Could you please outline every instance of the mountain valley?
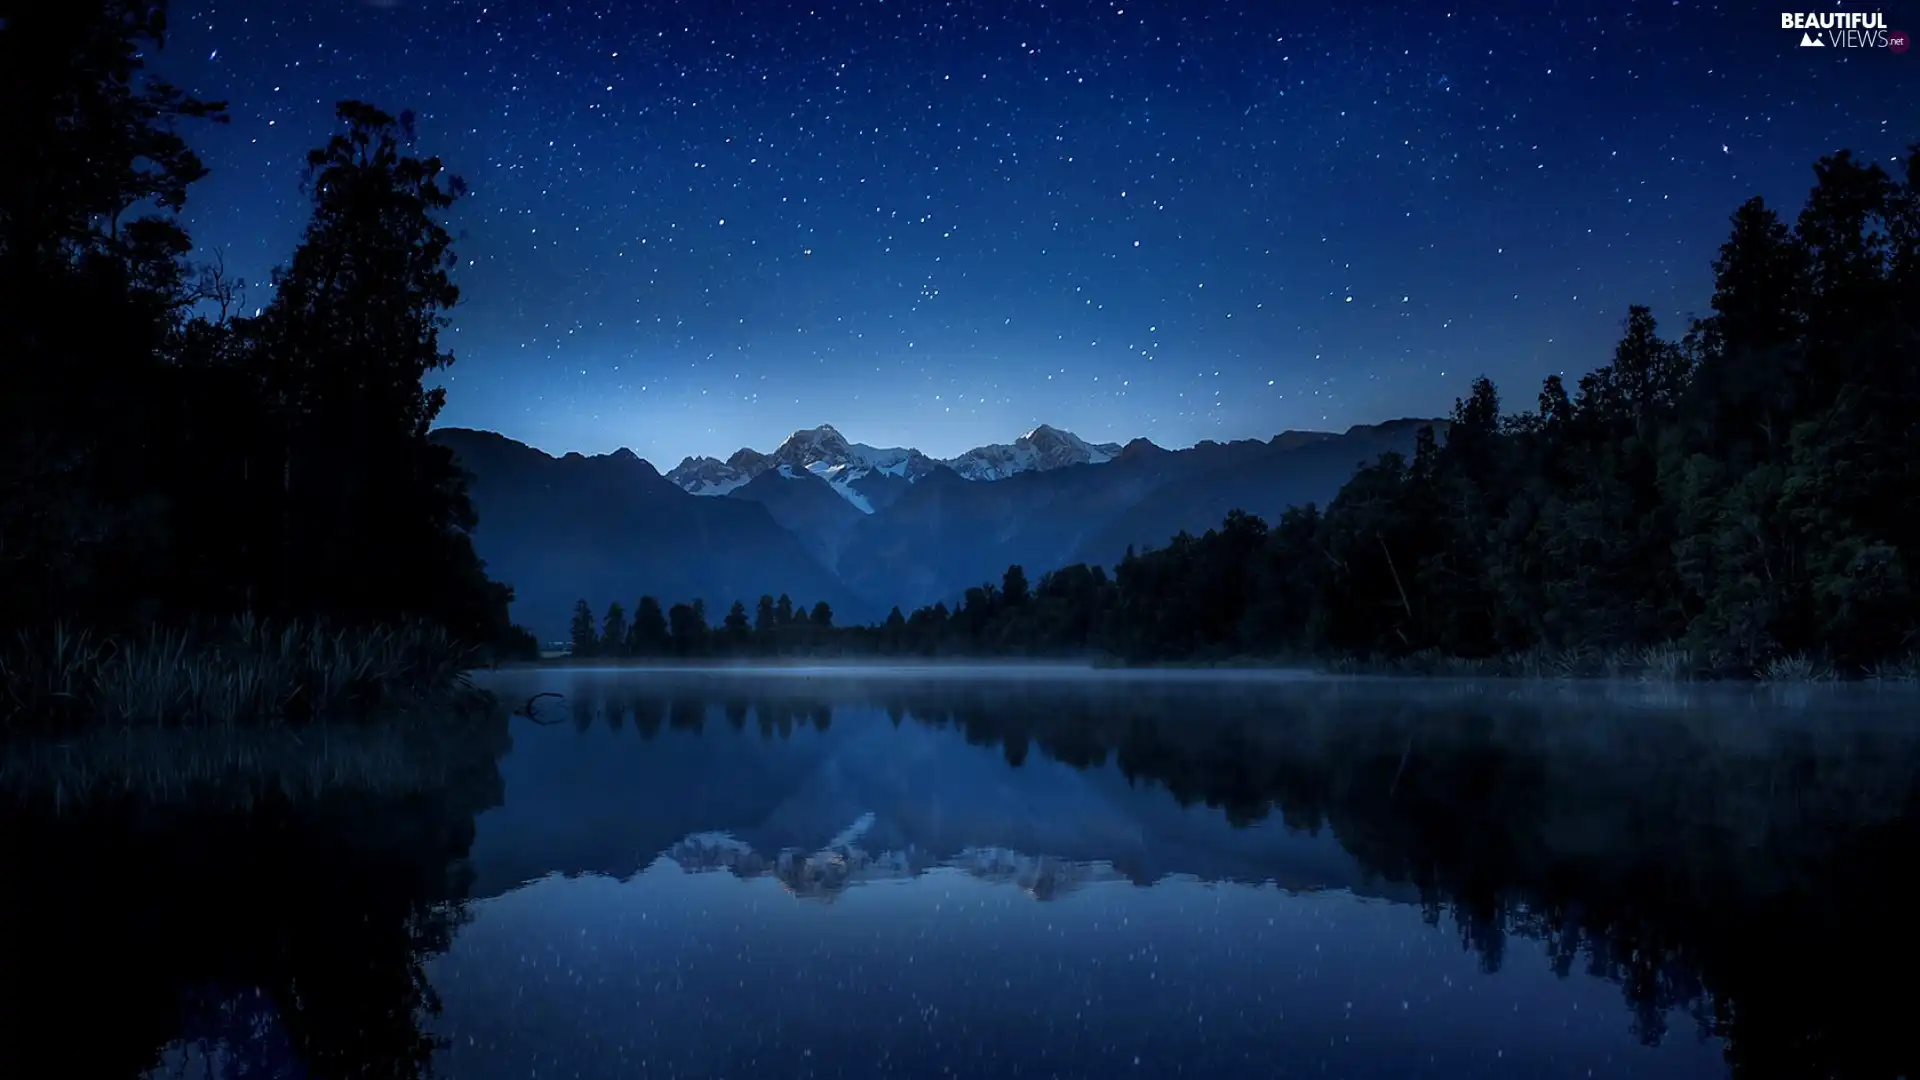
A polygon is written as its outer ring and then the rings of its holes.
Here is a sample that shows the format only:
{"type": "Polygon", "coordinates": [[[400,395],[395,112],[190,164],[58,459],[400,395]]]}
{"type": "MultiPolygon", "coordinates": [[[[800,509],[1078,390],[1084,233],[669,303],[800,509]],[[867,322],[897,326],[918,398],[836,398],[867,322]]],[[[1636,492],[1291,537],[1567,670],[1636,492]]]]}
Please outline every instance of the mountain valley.
{"type": "Polygon", "coordinates": [[[1032,579],[1074,561],[1113,566],[1128,550],[1162,546],[1179,532],[1202,533],[1236,508],[1273,520],[1288,506],[1329,501],[1359,465],[1389,451],[1410,454],[1419,427],[1444,421],[1404,419],[1337,432],[1288,431],[1273,437],[1165,449],[1145,439],[1099,445],[1044,424],[1014,440],[939,461],[913,448],[878,448],[850,441],[829,425],[795,432],[769,454],[743,448],[726,459],[690,456],[664,475],[626,449],[592,457],[572,453],[556,458],[495,433],[449,428],[434,432],[474,477],[472,497],[480,518],[474,542],[493,573],[515,586],[514,618],[545,640],[562,639],[577,598],[599,609],[612,597],[629,606],[641,595],[702,602],[715,623],[733,602],[786,593],[801,604],[827,601],[839,623],[876,621],[892,609],[953,602],[969,587],[998,579],[1009,564],[1022,565],[1032,579]]]}

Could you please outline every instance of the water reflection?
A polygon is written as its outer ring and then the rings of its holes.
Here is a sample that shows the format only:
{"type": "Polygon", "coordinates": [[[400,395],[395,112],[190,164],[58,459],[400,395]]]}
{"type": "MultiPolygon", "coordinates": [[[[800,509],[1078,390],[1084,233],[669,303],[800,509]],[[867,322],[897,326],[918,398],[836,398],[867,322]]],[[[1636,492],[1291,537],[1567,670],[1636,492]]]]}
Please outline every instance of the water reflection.
{"type": "Polygon", "coordinates": [[[472,789],[385,807],[290,808],[239,822],[26,830],[34,846],[1,870],[10,933],[82,959],[0,977],[31,1023],[53,1023],[83,999],[115,1018],[76,1076],[131,1076],[163,1059],[222,1075],[439,1075],[1150,1076],[1421,1075],[1891,1077],[1920,1075],[1899,979],[1920,953],[1907,929],[1908,868],[1920,844],[1920,749],[1904,695],[1375,683],[781,678],[536,672],[500,676],[507,700],[553,691],[472,789]],[[78,866],[57,888],[17,888],[16,866],[44,880],[78,866]]]}
{"type": "MultiPolygon", "coordinates": [[[[938,685],[792,678],[721,681],[579,675],[567,682],[570,703],[590,715],[585,738],[525,745],[508,764],[509,804],[484,819],[475,859],[485,891],[505,892],[550,870],[633,882],[632,903],[667,904],[669,875],[720,872],[806,899],[832,900],[864,887],[894,887],[862,905],[863,919],[897,918],[933,901],[901,882],[1001,881],[1040,901],[1094,894],[1109,913],[1143,903],[1098,891],[1114,881],[1184,893],[1208,884],[1268,886],[1264,920],[1290,895],[1323,889],[1401,904],[1463,947],[1480,973],[1515,979],[1514,966],[1611,983],[1620,1026],[1640,1044],[1674,1052],[1614,1066],[1696,1068],[1688,1047],[1710,1038],[1737,1076],[1915,1076],[1913,1052],[1899,1037],[1905,997],[1878,993],[1859,977],[1866,964],[1915,959],[1904,930],[1905,868],[1915,851],[1920,747],[1904,722],[1914,699],[1898,694],[1623,687],[1516,691],[1512,686],[1298,683],[1280,685],[985,683],[938,685]],[[624,721],[664,702],[687,733],[726,726],[686,740],[624,721]]],[[[694,891],[702,903],[767,912],[762,895],[694,891]]],[[[1001,930],[950,931],[982,949],[1001,930]]],[[[1563,1016],[1539,1015],[1502,1032],[1564,1024],[1563,1016]]],[[[750,953],[759,939],[744,929],[725,936],[750,953]]],[[[1336,1068],[1365,1068],[1362,1057],[1330,1058],[1336,1068]]],[[[1233,989],[1252,993],[1266,976],[1247,976],[1233,989]]]]}
{"type": "Polygon", "coordinates": [[[464,922],[471,875],[465,864],[477,812],[503,797],[497,760],[507,745],[505,716],[476,722],[469,759],[449,762],[443,787],[391,798],[361,792],[258,801],[248,811],[96,805],[85,816],[8,807],[0,815],[0,962],[0,1075],[111,1078],[144,1076],[424,1078],[439,1042],[426,1025],[441,1005],[424,965],[449,947],[464,922]]]}

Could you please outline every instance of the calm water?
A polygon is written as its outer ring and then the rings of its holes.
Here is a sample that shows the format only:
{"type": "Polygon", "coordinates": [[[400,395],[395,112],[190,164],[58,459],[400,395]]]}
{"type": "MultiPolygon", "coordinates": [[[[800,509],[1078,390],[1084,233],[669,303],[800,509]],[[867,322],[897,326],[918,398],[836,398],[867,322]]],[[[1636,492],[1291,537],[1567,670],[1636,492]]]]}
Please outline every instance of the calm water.
{"type": "MultiPolygon", "coordinates": [[[[61,1023],[58,1075],[576,1077],[1893,1077],[1919,1075],[1910,1027],[1915,945],[1908,869],[1920,844],[1920,753],[1911,694],[1290,681],[1007,679],[549,672],[502,673],[495,685],[512,702],[550,691],[511,730],[511,750],[429,798],[340,801],[252,815],[29,829],[7,886],[9,948],[57,958],[0,973],[0,1005],[24,1033],[61,1023]]],[[[43,1040],[12,1035],[8,1052],[46,1053],[43,1040]]]]}

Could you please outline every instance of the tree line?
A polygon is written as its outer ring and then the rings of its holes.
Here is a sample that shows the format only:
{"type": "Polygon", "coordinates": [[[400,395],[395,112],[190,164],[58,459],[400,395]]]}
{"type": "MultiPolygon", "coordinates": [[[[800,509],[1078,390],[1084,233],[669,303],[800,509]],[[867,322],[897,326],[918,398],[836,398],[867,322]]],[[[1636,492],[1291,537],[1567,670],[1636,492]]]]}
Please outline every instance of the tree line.
{"type": "MultiPolygon", "coordinates": [[[[1491,381],[1476,380],[1440,432],[1424,431],[1414,452],[1367,463],[1326,507],[1289,508],[1271,521],[1236,512],[1218,527],[1103,567],[1059,567],[1029,589],[1024,571],[875,626],[796,625],[734,609],[714,628],[694,603],[635,616],[649,635],[636,642],[623,614],[618,650],[681,648],[687,653],[829,649],[916,654],[1100,652],[1130,660],[1176,661],[1287,653],[1394,659],[1639,652],[1675,670],[1734,674],[1792,660],[1856,673],[1899,661],[1915,650],[1920,512],[1920,147],[1913,147],[1898,178],[1846,151],[1817,162],[1813,189],[1791,225],[1759,198],[1738,207],[1715,263],[1711,313],[1664,337],[1648,308],[1633,307],[1611,361],[1569,384],[1549,377],[1531,409],[1509,414],[1491,381]]],[[[19,7],[0,24],[0,122],[11,135],[0,182],[0,629],[75,620],[109,632],[243,614],[367,625],[424,619],[472,641],[532,643],[508,624],[509,587],[488,578],[470,540],[476,519],[458,463],[426,435],[445,398],[425,380],[454,361],[437,336],[458,296],[445,214],[465,190],[438,159],[413,154],[413,118],[349,100],[337,107],[338,132],[306,158],[310,222],[259,306],[217,261],[199,264],[179,216],[206,169],[182,130],[226,121],[225,104],[196,98],[145,70],[166,39],[166,4],[154,0],[87,0],[19,7]]]]}
{"type": "Polygon", "coordinates": [[[1047,572],[1031,588],[1022,566],[957,598],[870,626],[788,633],[786,620],[748,622],[740,603],[704,648],[898,654],[1104,654],[1130,661],[1202,661],[1254,655],[1339,656],[1385,661],[1526,659],[1585,670],[1611,662],[1685,676],[1920,674],[1920,281],[1920,144],[1909,148],[1900,179],[1846,151],[1819,160],[1809,197],[1791,226],[1759,197],[1737,208],[1715,262],[1711,313],[1664,337],[1648,307],[1632,306],[1611,359],[1569,385],[1559,374],[1545,379],[1532,409],[1508,413],[1493,382],[1480,377],[1442,425],[1421,430],[1412,455],[1390,453],[1364,465],[1326,506],[1289,507],[1273,521],[1235,510],[1218,527],[1123,557],[1114,570],[1079,564],[1047,572]]]}
{"type": "Polygon", "coordinates": [[[488,579],[469,539],[476,520],[456,461],[427,437],[445,394],[424,381],[454,361],[437,337],[459,295],[445,213],[466,190],[437,158],[413,154],[414,119],[353,100],[338,104],[336,133],[307,155],[304,191],[312,209],[300,241],[258,302],[218,261],[198,262],[180,215],[206,169],[186,132],[227,121],[226,103],[199,99],[151,74],[145,60],[166,42],[166,4],[157,0],[76,0],[70,3],[10,5],[0,23],[0,125],[9,135],[0,180],[0,627],[21,630],[65,619],[109,633],[242,615],[366,625],[418,620],[441,624],[472,643],[505,637],[510,589],[488,579]]]}
{"type": "Polygon", "coordinates": [[[751,617],[743,601],[734,602],[718,627],[710,626],[705,600],[682,601],[664,608],[658,597],[640,596],[630,618],[621,602],[611,602],[597,621],[586,599],[576,601],[566,647],[574,657],[622,658],[627,657],[693,657],[719,654],[776,653],[835,643],[844,629],[834,627],[831,605],[821,600],[809,608],[784,594],[777,597],[762,595],[751,617]]]}
{"type": "MultiPolygon", "coordinates": [[[[1010,768],[1042,761],[1117,773],[1182,805],[1216,808],[1229,825],[1334,837],[1370,882],[1406,886],[1430,923],[1455,935],[1488,972],[1543,964],[1560,979],[1580,973],[1618,985],[1633,1033],[1649,1046],[1697,1035],[1718,1037],[1732,1078],[1914,1077],[1920,1048],[1908,1037],[1904,999],[1853,973],[1867,952],[1904,971],[1920,951],[1914,937],[1885,932],[1904,916],[1905,880],[1920,824],[1910,812],[1920,771],[1920,739],[1869,716],[1811,727],[1781,702],[1736,714],[1671,706],[1623,709],[1611,688],[1585,694],[1513,692],[1462,682],[1409,699],[1351,683],[1094,683],[824,679],[688,682],[587,677],[572,684],[564,707],[576,731],[620,738],[800,739],[886,716],[895,726],[921,724],[974,747],[997,748],[1010,768]]],[[[1112,867],[1143,887],[1181,880],[1186,865],[1163,854],[1115,858],[1112,867]]],[[[1208,879],[1267,885],[1274,866],[1254,856],[1239,866],[1215,863],[1208,879]]],[[[911,848],[917,859],[952,854],[911,848]]],[[[1631,692],[1644,705],[1665,696],[1631,692]]]]}
{"type": "MultiPolygon", "coordinates": [[[[1912,667],[1920,639],[1920,461],[1920,143],[1908,148],[1900,180],[1845,151],[1818,161],[1808,199],[1791,227],[1758,197],[1737,208],[1715,262],[1711,311],[1676,338],[1662,337],[1649,308],[1633,306],[1611,360],[1569,386],[1557,375],[1544,380],[1533,409],[1507,414],[1495,384],[1481,377],[1454,406],[1443,437],[1423,430],[1410,458],[1391,453],[1362,468],[1326,506],[1287,509],[1273,525],[1236,513],[1216,529],[1122,561],[1110,584],[1075,590],[1074,619],[1089,618],[1122,654],[1188,658],[1234,651],[1295,651],[1391,658],[1423,653],[1474,659],[1550,651],[1653,651],[1673,673],[1742,674],[1796,660],[1844,674],[1912,667]]],[[[1084,568],[1069,568],[1068,580],[1089,581],[1084,568]]]]}

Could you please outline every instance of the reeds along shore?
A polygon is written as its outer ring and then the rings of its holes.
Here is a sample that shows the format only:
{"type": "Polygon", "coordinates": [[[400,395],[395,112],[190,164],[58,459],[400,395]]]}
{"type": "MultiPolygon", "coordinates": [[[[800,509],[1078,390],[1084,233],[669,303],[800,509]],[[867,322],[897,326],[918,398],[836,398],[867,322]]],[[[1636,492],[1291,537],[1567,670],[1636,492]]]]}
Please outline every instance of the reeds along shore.
{"type": "Polygon", "coordinates": [[[156,628],[130,637],[111,638],[63,625],[18,633],[0,652],[0,717],[10,734],[63,734],[102,727],[253,727],[361,720],[382,713],[453,704],[474,692],[465,674],[485,662],[482,652],[459,643],[442,629],[424,624],[365,629],[334,628],[322,623],[275,623],[244,617],[233,621],[187,628],[156,628]]]}
{"type": "Polygon", "coordinates": [[[231,622],[154,630],[114,639],[64,625],[17,633],[0,652],[0,789],[26,801],[70,808],[121,796],[146,803],[215,796],[224,801],[308,797],[337,787],[399,793],[443,784],[473,752],[498,753],[505,725],[491,696],[471,685],[466,674],[486,658],[432,625],[353,629],[242,618],[231,622]]]}

